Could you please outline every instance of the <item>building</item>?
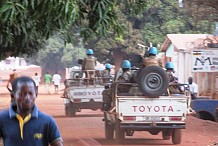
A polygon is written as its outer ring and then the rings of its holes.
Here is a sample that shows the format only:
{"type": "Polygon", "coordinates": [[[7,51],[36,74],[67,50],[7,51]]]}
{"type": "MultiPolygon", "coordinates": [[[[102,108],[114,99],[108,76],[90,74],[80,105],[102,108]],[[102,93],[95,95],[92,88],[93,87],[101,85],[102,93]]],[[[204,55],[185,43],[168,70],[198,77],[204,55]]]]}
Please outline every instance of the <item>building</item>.
{"type": "Polygon", "coordinates": [[[0,61],[0,77],[3,81],[7,81],[9,79],[9,75],[11,74],[13,69],[16,69],[16,73],[17,72],[19,76],[24,75],[32,77],[37,72],[40,77],[41,75],[41,67],[39,66],[33,65],[29,65],[24,58],[14,57],[9,57],[4,60],[0,61]]]}
{"type": "MultiPolygon", "coordinates": [[[[209,51],[216,52],[218,53],[218,36],[211,35],[207,34],[167,34],[166,38],[164,42],[161,47],[161,52],[164,52],[165,54],[164,58],[164,62],[170,61],[174,63],[175,67],[175,73],[181,83],[186,83],[189,76],[193,77],[195,82],[199,85],[199,95],[202,96],[207,96],[215,98],[218,98],[218,68],[218,63],[216,66],[214,60],[215,62],[216,58],[213,58],[214,65],[210,65],[210,67],[212,67],[217,68],[213,71],[214,70],[197,70],[197,69],[193,67],[193,52],[205,52],[209,51]]],[[[209,62],[203,58],[199,58],[197,62],[195,61],[197,64],[199,61],[206,66],[209,62]]]]}

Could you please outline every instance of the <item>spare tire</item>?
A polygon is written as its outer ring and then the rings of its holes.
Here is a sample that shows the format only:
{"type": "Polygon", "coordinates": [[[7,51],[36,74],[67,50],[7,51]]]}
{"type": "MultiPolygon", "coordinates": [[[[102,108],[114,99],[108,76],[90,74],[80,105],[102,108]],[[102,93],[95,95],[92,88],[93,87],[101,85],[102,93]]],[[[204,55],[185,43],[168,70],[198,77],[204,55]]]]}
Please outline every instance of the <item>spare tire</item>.
{"type": "Polygon", "coordinates": [[[167,90],[169,84],[167,75],[164,69],[158,66],[148,66],[144,68],[139,72],[137,82],[138,82],[139,90],[144,94],[147,96],[151,97],[155,97],[163,95],[167,90]]]}

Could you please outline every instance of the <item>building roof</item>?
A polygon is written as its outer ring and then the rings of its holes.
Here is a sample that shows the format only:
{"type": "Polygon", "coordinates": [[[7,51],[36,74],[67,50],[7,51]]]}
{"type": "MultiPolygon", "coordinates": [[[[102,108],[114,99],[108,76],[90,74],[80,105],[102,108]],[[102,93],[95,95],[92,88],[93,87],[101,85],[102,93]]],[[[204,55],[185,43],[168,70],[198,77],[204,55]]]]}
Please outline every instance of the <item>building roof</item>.
{"type": "Polygon", "coordinates": [[[206,38],[210,38],[214,35],[204,34],[167,34],[166,38],[163,44],[162,45],[160,50],[163,52],[166,52],[169,46],[172,44],[174,45],[175,50],[183,50],[192,49],[196,47],[205,47],[203,42],[206,38]]]}

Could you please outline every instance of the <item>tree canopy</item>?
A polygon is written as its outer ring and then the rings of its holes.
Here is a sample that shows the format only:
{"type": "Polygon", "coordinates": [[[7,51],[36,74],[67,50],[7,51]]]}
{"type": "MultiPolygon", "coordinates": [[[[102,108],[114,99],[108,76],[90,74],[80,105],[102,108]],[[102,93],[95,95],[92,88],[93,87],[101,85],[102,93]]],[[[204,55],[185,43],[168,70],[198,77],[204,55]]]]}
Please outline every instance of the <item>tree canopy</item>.
{"type": "MultiPolygon", "coordinates": [[[[72,45],[74,44],[68,43],[65,44],[63,36],[59,35],[60,34],[55,34],[47,40],[42,44],[42,49],[41,49],[35,54],[30,57],[25,56],[27,55],[22,55],[22,57],[23,57],[30,63],[36,64],[41,66],[43,70],[49,71],[53,73],[54,73],[61,70],[64,71],[66,67],[71,67],[77,65],[78,59],[83,58],[85,55],[85,50],[83,47],[82,42],[79,42],[77,46],[72,45]]],[[[80,41],[82,40],[77,40],[80,41]]]]}
{"type": "MultiPolygon", "coordinates": [[[[100,37],[94,38],[93,40],[86,44],[86,47],[95,49],[96,55],[100,61],[107,61],[109,60],[113,62],[112,54],[120,55],[120,57],[124,58],[128,58],[132,53],[141,54],[145,51],[136,46],[139,44],[149,47],[151,43],[154,46],[158,48],[163,42],[165,38],[167,33],[176,33],[174,34],[183,33],[212,33],[214,30],[214,24],[209,21],[204,20],[200,19],[195,19],[195,17],[189,13],[188,9],[179,7],[178,1],[174,0],[158,0],[156,1],[146,1],[148,2],[145,8],[140,15],[133,15],[121,5],[119,5],[119,9],[117,9],[118,20],[123,26],[125,31],[122,37],[115,37],[113,33],[110,33],[110,35],[104,38],[100,37]]],[[[115,59],[119,58],[116,55],[115,59]]]]}
{"type": "Polygon", "coordinates": [[[205,20],[214,21],[212,22],[217,21],[218,21],[218,0],[188,0],[186,1],[185,2],[185,8],[191,13],[194,18],[195,16],[195,19],[205,20]]]}
{"type": "Polygon", "coordinates": [[[112,55],[116,56],[116,60],[119,56],[128,57],[128,54],[135,54],[143,53],[143,49],[136,46],[142,44],[149,47],[151,42],[156,47],[162,43],[167,33],[209,33],[213,32],[213,24],[210,22],[217,20],[217,5],[213,5],[215,1],[204,0],[196,0],[184,1],[184,7],[179,7],[177,0],[89,0],[42,0],[23,1],[19,0],[13,2],[10,0],[0,0],[0,48],[1,52],[0,59],[4,59],[8,56],[19,56],[22,54],[36,54],[42,48],[34,63],[50,66],[45,59],[54,58],[62,63],[60,66],[67,67],[71,65],[78,57],[76,52],[82,52],[83,47],[79,47],[78,43],[80,39],[85,40],[84,44],[86,48],[94,49],[96,58],[102,62],[108,62],[113,61],[112,55]],[[44,41],[49,38],[49,41],[44,41]],[[68,44],[69,41],[73,44],[68,44]],[[59,34],[57,38],[56,34],[59,34]]]}
{"type": "Polygon", "coordinates": [[[121,3],[125,3],[128,8],[132,7],[131,13],[136,13],[143,9],[146,4],[146,1],[138,0],[100,0],[55,0],[21,0],[14,1],[8,0],[0,0],[0,38],[1,58],[3,58],[11,55],[15,56],[26,53],[29,54],[36,52],[40,46],[42,40],[46,39],[55,32],[59,32],[66,33],[68,29],[73,27],[79,28],[80,34],[85,38],[89,38],[92,33],[100,35],[104,35],[107,34],[108,30],[114,30],[114,33],[121,34],[123,30],[121,25],[118,23],[117,18],[115,11],[116,6],[121,3]]]}

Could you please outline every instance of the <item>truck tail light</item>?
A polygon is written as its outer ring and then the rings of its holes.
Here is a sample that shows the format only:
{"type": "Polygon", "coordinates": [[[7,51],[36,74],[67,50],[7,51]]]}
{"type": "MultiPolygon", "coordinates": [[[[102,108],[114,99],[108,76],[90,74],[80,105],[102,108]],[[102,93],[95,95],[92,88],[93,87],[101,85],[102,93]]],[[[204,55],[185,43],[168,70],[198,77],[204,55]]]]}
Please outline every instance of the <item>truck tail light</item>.
{"type": "Polygon", "coordinates": [[[136,120],[136,116],[125,116],[124,115],[123,120],[128,120],[131,121],[129,120],[134,121],[136,120]]]}
{"type": "Polygon", "coordinates": [[[182,117],[170,117],[170,121],[182,121],[182,117]]]}
{"type": "Polygon", "coordinates": [[[74,99],[72,100],[76,103],[80,103],[81,101],[81,99],[74,99]]]}

